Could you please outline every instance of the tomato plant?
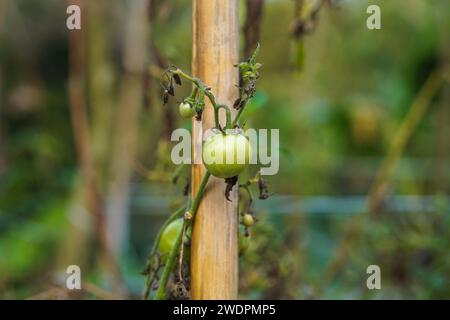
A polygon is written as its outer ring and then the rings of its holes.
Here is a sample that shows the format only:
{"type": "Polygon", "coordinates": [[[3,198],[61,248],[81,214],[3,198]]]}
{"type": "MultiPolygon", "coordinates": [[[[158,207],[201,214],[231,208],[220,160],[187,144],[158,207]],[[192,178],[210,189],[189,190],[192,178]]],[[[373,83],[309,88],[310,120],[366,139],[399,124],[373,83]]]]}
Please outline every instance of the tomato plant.
{"type": "MultiPolygon", "coordinates": [[[[187,81],[193,86],[190,95],[184,98],[178,107],[180,116],[184,118],[191,118],[195,116],[195,121],[201,121],[203,112],[206,106],[205,100],[207,99],[214,112],[214,125],[212,133],[204,142],[202,148],[202,158],[206,171],[194,195],[188,198],[187,203],[171,215],[159,233],[153,245],[145,272],[147,279],[145,286],[144,297],[145,299],[157,283],[157,287],[154,298],[159,299],[166,298],[168,280],[172,277],[177,292],[183,292],[183,298],[189,291],[189,284],[185,278],[189,278],[189,265],[183,257],[188,256],[188,245],[193,221],[211,175],[223,179],[226,185],[224,197],[231,202],[229,197],[230,191],[235,187],[246,192],[247,198],[244,205],[238,207],[242,217],[239,229],[239,254],[243,253],[249,244],[250,238],[249,230],[255,222],[252,209],[253,201],[251,186],[257,185],[260,192],[259,199],[266,199],[268,195],[266,186],[259,173],[253,178],[240,184],[239,177],[248,167],[252,153],[250,142],[243,133],[240,122],[241,115],[248,102],[254,95],[259,72],[262,65],[255,61],[259,51],[259,44],[252,56],[247,60],[238,64],[240,78],[239,87],[239,95],[232,107],[237,111],[233,120],[230,106],[218,103],[210,88],[199,79],[188,75],[177,67],[171,66],[165,71],[161,83],[164,89],[163,100],[166,105],[170,96],[175,96],[174,84],[182,86],[182,80],[187,81]],[[225,110],[226,120],[222,127],[219,121],[219,109],[225,110]],[[174,272],[178,264],[178,272],[174,272]]],[[[176,293],[172,292],[172,296],[180,296],[176,293]]],[[[180,166],[177,173],[184,167],[180,166]]]]}

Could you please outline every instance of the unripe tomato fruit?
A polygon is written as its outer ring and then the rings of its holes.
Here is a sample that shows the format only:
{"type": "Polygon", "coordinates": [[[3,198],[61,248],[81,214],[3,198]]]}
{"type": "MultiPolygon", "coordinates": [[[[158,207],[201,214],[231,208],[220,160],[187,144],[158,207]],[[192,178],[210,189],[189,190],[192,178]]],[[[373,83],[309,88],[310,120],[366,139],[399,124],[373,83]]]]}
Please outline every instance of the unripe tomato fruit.
{"type": "Polygon", "coordinates": [[[180,115],[184,118],[192,118],[196,113],[194,108],[188,103],[182,102],[179,106],[179,111],[180,115]]]}
{"type": "Polygon", "coordinates": [[[254,219],[252,215],[247,213],[243,216],[243,223],[246,227],[250,227],[254,225],[254,219]]]}
{"type": "Polygon", "coordinates": [[[178,236],[182,231],[184,219],[180,218],[171,222],[164,230],[161,237],[159,244],[159,249],[162,261],[166,261],[167,260],[174,245],[178,236]]]}
{"type": "Polygon", "coordinates": [[[206,140],[203,145],[202,154],[203,161],[205,166],[212,175],[221,178],[229,178],[239,175],[249,164],[251,156],[251,147],[247,138],[242,134],[240,130],[234,130],[225,134],[221,132],[216,132],[206,140]]]}

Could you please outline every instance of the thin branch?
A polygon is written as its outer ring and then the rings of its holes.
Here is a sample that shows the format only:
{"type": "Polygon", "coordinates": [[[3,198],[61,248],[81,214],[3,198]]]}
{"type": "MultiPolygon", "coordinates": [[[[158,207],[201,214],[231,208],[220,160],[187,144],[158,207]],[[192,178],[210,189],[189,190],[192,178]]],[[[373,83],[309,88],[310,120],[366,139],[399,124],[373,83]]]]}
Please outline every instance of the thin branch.
{"type": "Polygon", "coordinates": [[[370,189],[368,197],[368,208],[370,212],[375,212],[382,202],[390,185],[392,184],[392,179],[399,162],[400,158],[404,151],[408,143],[416,130],[419,123],[430,106],[430,102],[433,97],[442,84],[443,80],[441,73],[442,70],[438,69],[433,72],[429,77],[414,101],[409,111],[393,139],[386,157],[376,175],[375,181],[370,189]]]}
{"type": "Polygon", "coordinates": [[[170,69],[171,74],[176,74],[185,79],[192,82],[200,91],[203,94],[208,98],[212,105],[214,109],[214,113],[215,125],[216,128],[219,128],[220,126],[218,114],[221,105],[218,105],[216,102],[215,97],[212,93],[209,87],[206,86],[200,79],[190,76],[178,68],[174,68],[176,69],[170,69]]]}

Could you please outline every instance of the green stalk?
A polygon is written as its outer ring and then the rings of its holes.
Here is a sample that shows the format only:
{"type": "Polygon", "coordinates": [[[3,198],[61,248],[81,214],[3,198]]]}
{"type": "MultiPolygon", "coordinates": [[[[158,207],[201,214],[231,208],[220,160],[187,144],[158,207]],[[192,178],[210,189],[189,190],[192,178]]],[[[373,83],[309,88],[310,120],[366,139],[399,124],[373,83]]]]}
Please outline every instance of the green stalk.
{"type": "Polygon", "coordinates": [[[204,85],[200,79],[190,76],[178,68],[170,71],[174,74],[176,74],[185,79],[192,82],[201,92],[202,93],[207,96],[211,103],[214,109],[215,123],[215,127],[219,129],[219,124],[218,111],[219,107],[217,104],[214,96],[209,89],[204,85]]]}
{"type": "Polygon", "coordinates": [[[250,209],[253,203],[254,199],[253,195],[248,185],[246,184],[240,184],[239,187],[240,188],[246,191],[246,192],[248,196],[248,208],[246,209],[250,209]]]}
{"type": "Polygon", "coordinates": [[[232,129],[233,128],[237,125],[240,118],[243,112],[246,105],[247,101],[245,101],[244,105],[240,108],[236,116],[231,125],[232,129]]]}
{"type": "Polygon", "coordinates": [[[195,87],[193,88],[191,94],[189,98],[189,100],[194,101],[198,91],[198,87],[197,86],[193,86],[195,87]]]}
{"type": "Polygon", "coordinates": [[[225,128],[232,128],[231,125],[231,112],[227,105],[219,105],[218,106],[215,110],[215,118],[219,119],[219,111],[220,109],[224,109],[226,113],[226,124],[225,128]]]}

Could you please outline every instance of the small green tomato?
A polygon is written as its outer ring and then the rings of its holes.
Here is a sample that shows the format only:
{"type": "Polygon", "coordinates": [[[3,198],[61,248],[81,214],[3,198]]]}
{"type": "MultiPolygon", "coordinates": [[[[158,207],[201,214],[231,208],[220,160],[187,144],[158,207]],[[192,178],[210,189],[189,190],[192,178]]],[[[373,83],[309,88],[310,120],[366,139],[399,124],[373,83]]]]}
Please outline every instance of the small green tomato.
{"type": "Polygon", "coordinates": [[[164,230],[161,237],[159,244],[159,250],[161,257],[162,261],[167,261],[171,251],[176,242],[177,237],[182,231],[184,221],[181,217],[171,222],[164,230]]]}
{"type": "Polygon", "coordinates": [[[251,155],[251,147],[247,138],[242,134],[240,130],[228,130],[226,134],[217,131],[205,141],[203,145],[202,154],[203,161],[205,166],[212,175],[221,178],[228,178],[236,176],[246,169],[250,161],[251,155]]]}
{"type": "Polygon", "coordinates": [[[254,219],[252,215],[247,213],[243,216],[243,223],[246,227],[250,227],[254,225],[254,219]]]}
{"type": "Polygon", "coordinates": [[[195,110],[189,103],[183,102],[179,104],[179,111],[180,115],[184,118],[191,118],[196,114],[195,110]]]}

